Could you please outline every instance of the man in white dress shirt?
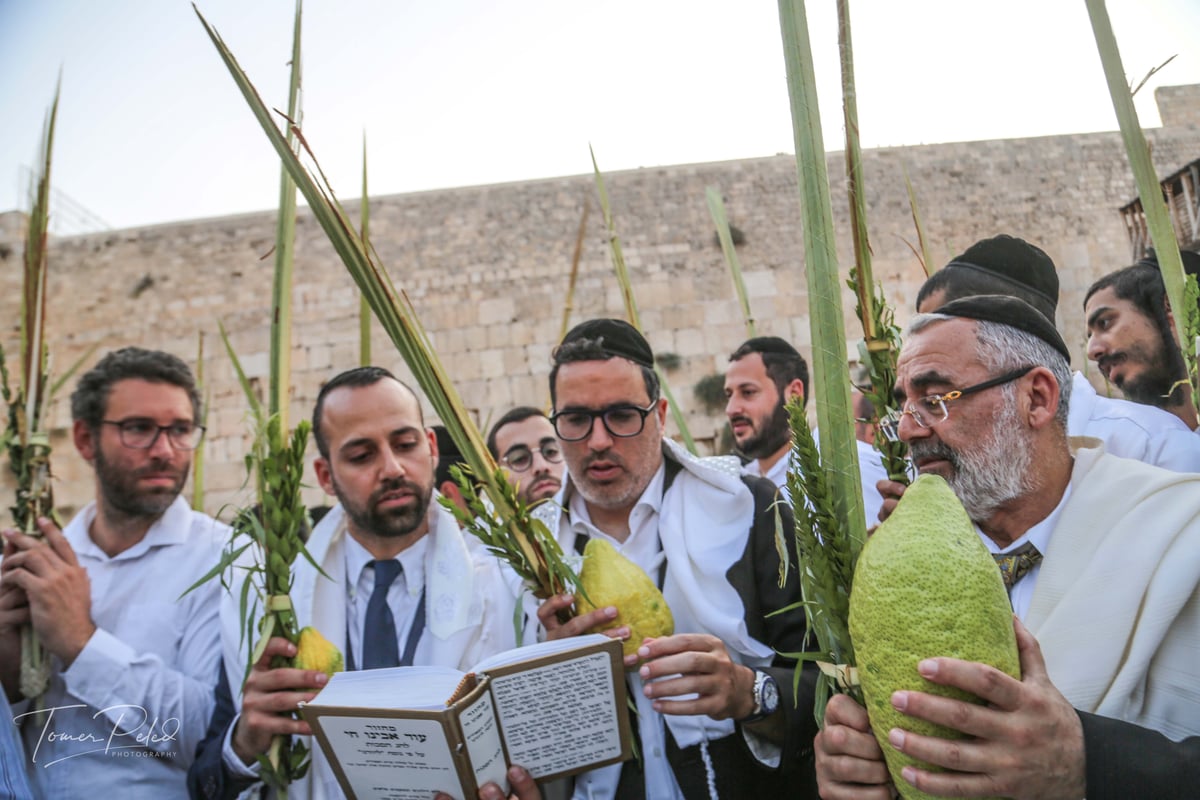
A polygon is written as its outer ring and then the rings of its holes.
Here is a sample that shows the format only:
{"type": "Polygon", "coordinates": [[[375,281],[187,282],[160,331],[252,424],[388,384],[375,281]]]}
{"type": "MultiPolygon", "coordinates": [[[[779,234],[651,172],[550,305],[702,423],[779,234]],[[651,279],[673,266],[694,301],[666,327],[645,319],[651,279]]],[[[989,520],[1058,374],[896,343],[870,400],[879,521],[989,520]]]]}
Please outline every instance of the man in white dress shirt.
{"type": "MultiPolygon", "coordinates": [[[[786,483],[791,445],[791,431],[785,404],[794,397],[799,397],[806,403],[808,392],[808,369],[803,357],[792,345],[780,337],[764,336],[749,339],[732,353],[725,378],[726,412],[739,454],[749,459],[744,468],[745,474],[768,478],[787,496],[786,483]]],[[[876,486],[888,477],[879,452],[870,444],[856,439],[865,515],[868,528],[876,523],[883,499],[876,486]]]]}
{"type": "Polygon", "coordinates": [[[49,687],[39,704],[17,701],[13,710],[22,729],[29,777],[38,798],[122,796],[186,797],[184,778],[211,711],[219,653],[218,586],[213,583],[184,594],[216,561],[229,529],[189,507],[180,495],[203,430],[197,423],[201,404],[191,372],[180,359],[165,353],[129,347],[110,353],[82,377],[71,399],[74,445],[95,470],[96,496],[61,532],[50,520],[39,520],[44,541],[8,530],[0,580],[0,673],[7,696],[16,702],[21,648],[16,626],[30,621],[53,660],[49,687]]]}
{"type": "MultiPolygon", "coordinates": [[[[321,487],[339,503],[320,520],[306,546],[321,575],[303,556],[294,561],[291,597],[299,626],[313,626],[344,653],[347,669],[418,665],[467,669],[484,656],[514,647],[511,598],[501,581],[495,557],[471,554],[451,513],[433,501],[434,470],[438,455],[435,434],[425,427],[417,395],[387,371],[377,367],[359,367],[339,374],[320,390],[313,416],[313,431],[320,455],[313,464],[321,487]],[[386,633],[385,652],[379,651],[377,634],[386,633]]],[[[266,752],[275,734],[309,736],[309,726],[290,715],[299,702],[311,700],[327,681],[324,673],[294,668],[269,668],[273,655],[293,656],[296,648],[281,636],[272,639],[242,685],[249,644],[242,641],[237,590],[225,597],[221,608],[225,671],[208,737],[187,779],[194,797],[234,797],[258,781],[257,756],[266,752]]],[[[314,752],[310,773],[291,786],[289,797],[318,798],[342,796],[333,772],[321,753],[314,752]]]]}

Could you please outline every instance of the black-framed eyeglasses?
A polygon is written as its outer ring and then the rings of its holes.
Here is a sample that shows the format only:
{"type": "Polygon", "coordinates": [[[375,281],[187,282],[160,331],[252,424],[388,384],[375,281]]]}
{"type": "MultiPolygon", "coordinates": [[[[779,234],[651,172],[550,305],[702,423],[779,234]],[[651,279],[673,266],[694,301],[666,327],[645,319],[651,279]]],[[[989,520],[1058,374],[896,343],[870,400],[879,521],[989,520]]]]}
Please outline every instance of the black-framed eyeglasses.
{"type": "Polygon", "coordinates": [[[880,426],[887,438],[892,441],[899,441],[898,427],[904,415],[910,415],[918,426],[927,429],[946,420],[948,416],[947,404],[962,397],[1011,382],[1025,375],[1034,369],[1034,365],[1029,365],[965,388],[951,391],[944,394],[933,394],[922,397],[913,402],[907,403],[901,409],[892,412],[879,422],[880,426]]]}
{"type": "Polygon", "coordinates": [[[601,419],[603,426],[611,436],[619,438],[629,438],[639,435],[644,428],[646,417],[656,408],[657,400],[652,400],[648,406],[644,408],[631,404],[621,404],[610,406],[600,410],[570,409],[554,413],[550,419],[560,439],[569,442],[582,441],[591,435],[596,418],[601,419]]]}
{"type": "Polygon", "coordinates": [[[143,418],[131,418],[117,421],[102,420],[102,424],[114,425],[118,430],[119,438],[123,446],[133,449],[151,449],[160,435],[165,434],[173,448],[181,450],[193,450],[198,446],[206,430],[204,426],[188,422],[176,422],[169,425],[159,425],[152,420],[143,418]]]}
{"type": "MultiPolygon", "coordinates": [[[[514,472],[524,472],[530,469],[534,462],[533,451],[525,445],[516,445],[508,450],[506,454],[501,458],[501,462],[514,472]]],[[[547,463],[560,463],[564,459],[561,447],[557,441],[552,439],[545,439],[537,446],[537,451],[547,463]]]]}

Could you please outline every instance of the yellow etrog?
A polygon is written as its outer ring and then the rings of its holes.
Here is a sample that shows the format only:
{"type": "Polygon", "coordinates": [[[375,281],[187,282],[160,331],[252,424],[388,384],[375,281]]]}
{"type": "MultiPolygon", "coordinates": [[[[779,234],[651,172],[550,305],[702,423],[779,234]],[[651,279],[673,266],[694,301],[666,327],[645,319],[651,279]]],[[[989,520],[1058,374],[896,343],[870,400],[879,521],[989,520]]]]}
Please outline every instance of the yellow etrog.
{"type": "Polygon", "coordinates": [[[646,574],[637,565],[615,550],[610,543],[592,537],[585,546],[583,566],[579,575],[582,591],[576,594],[576,607],[579,614],[614,605],[618,610],[618,617],[614,621],[594,629],[595,632],[628,625],[632,634],[623,644],[624,655],[634,655],[645,639],[672,635],[674,628],[673,617],[662,594],[646,574]]]}
{"type": "Polygon", "coordinates": [[[906,800],[922,800],[930,796],[917,790],[900,777],[902,767],[910,764],[933,771],[937,768],[897,752],[888,742],[888,731],[894,727],[944,738],[963,738],[957,732],[906,716],[892,708],[890,697],[896,690],[915,690],[982,703],[976,696],[928,682],[918,674],[916,664],[924,658],[946,656],[990,664],[1011,676],[1019,677],[1019,662],[1011,609],[999,571],[950,486],[938,475],[922,475],[907,489],[892,515],[881,524],[862,549],[855,572],[849,610],[849,629],[856,656],[859,677],[873,730],[883,750],[894,782],[906,800]]]}
{"type": "Polygon", "coordinates": [[[295,668],[320,671],[331,677],[335,673],[345,670],[343,656],[339,649],[331,643],[316,629],[310,626],[302,629],[299,633],[296,655],[293,662],[295,668]]]}

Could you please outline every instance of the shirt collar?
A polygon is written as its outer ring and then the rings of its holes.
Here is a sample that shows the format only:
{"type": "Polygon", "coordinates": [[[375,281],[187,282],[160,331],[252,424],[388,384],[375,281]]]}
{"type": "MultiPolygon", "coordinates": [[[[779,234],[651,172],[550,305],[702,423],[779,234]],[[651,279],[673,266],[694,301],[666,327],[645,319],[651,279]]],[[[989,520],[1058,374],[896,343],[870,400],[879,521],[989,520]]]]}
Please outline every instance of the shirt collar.
{"type": "Polygon", "coordinates": [[[976,525],[976,529],[991,554],[1001,554],[1009,552],[1029,541],[1043,556],[1047,553],[1049,546],[1049,541],[1071,493],[1071,483],[1069,483],[1054,510],[1045,518],[1031,527],[1020,537],[1003,549],[999,548],[991,538],[983,534],[976,525]]]}
{"type": "Polygon", "coordinates": [[[778,486],[783,486],[786,481],[786,475],[790,465],[790,452],[778,459],[766,473],[761,472],[759,459],[752,459],[741,467],[741,474],[764,478],[770,480],[778,486]]]}
{"type": "MultiPolygon", "coordinates": [[[[656,518],[661,508],[665,473],[665,459],[629,513],[630,541],[635,537],[640,529],[647,527],[644,523],[656,518]]],[[[576,487],[572,487],[569,497],[568,509],[573,530],[578,530],[576,526],[582,525],[586,531],[593,535],[597,534],[620,547],[614,538],[594,525],[587,510],[586,501],[576,487]]]]}
{"type": "MultiPolygon", "coordinates": [[[[428,545],[429,534],[426,534],[396,556],[402,567],[406,591],[411,595],[418,594],[424,586],[424,569],[425,555],[428,545]]],[[[347,590],[353,593],[355,586],[362,586],[361,581],[367,564],[375,559],[373,555],[347,531],[344,539],[345,543],[344,554],[345,561],[347,590]]],[[[374,585],[373,576],[368,586],[374,585]]]]}
{"type": "MultiPolygon", "coordinates": [[[[177,496],[170,506],[154,521],[140,541],[110,559],[119,560],[136,558],[146,553],[153,547],[166,546],[185,543],[190,536],[191,510],[182,496],[177,496]]],[[[90,529],[97,515],[97,505],[94,501],[83,508],[66,528],[64,535],[76,553],[103,560],[110,560],[108,555],[91,539],[90,529]]]]}

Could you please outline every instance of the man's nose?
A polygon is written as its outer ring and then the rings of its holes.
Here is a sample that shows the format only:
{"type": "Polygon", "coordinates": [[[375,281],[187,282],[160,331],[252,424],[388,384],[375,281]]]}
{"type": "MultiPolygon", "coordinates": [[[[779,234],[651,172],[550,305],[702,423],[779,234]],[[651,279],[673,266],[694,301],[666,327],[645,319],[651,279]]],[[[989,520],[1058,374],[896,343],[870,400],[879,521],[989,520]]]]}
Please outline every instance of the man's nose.
{"type": "Polygon", "coordinates": [[[902,442],[907,443],[915,439],[924,438],[932,433],[931,429],[923,426],[917,422],[914,414],[906,410],[901,414],[897,427],[897,436],[902,442]]]}
{"type": "Polygon", "coordinates": [[[148,454],[152,457],[169,460],[174,457],[177,449],[170,440],[167,430],[160,428],[151,444],[148,454]]]}
{"type": "Polygon", "coordinates": [[[404,465],[395,452],[388,448],[384,448],[381,468],[384,477],[388,478],[404,476],[406,471],[404,465]]]}
{"type": "Polygon", "coordinates": [[[603,422],[603,417],[596,417],[593,421],[592,429],[588,437],[588,445],[591,450],[599,452],[611,448],[613,443],[613,439],[603,422]]]}

